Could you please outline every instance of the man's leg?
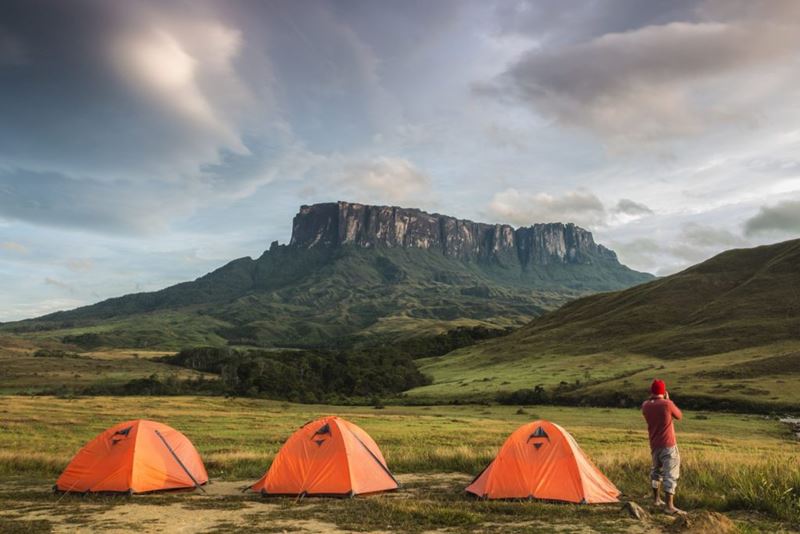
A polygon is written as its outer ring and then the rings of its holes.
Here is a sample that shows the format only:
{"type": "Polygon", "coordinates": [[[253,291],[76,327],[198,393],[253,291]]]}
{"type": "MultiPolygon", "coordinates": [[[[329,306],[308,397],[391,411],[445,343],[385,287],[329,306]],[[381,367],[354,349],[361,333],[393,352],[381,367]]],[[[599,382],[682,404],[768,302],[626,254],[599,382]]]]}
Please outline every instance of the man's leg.
{"type": "Polygon", "coordinates": [[[663,484],[666,497],[666,511],[669,513],[676,513],[681,514],[685,513],[674,505],[674,495],[677,487],[677,483],[680,476],[680,455],[677,446],[662,450],[661,459],[663,467],[663,484]]]}
{"type": "Polygon", "coordinates": [[[661,449],[652,450],[651,457],[652,455],[652,466],[650,474],[651,484],[653,495],[653,501],[656,506],[660,506],[664,504],[660,497],[660,489],[662,478],[662,465],[660,457],[660,453],[661,449]]]}

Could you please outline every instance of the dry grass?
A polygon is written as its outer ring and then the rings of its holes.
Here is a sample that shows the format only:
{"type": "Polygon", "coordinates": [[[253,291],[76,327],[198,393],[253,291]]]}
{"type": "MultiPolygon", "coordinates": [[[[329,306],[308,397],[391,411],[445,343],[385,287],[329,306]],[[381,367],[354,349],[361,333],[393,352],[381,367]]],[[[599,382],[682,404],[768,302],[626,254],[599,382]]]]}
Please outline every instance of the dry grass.
{"type": "MultiPolygon", "coordinates": [[[[49,485],[81,445],[103,429],[120,420],[140,417],[157,419],[183,431],[197,445],[213,478],[250,481],[261,477],[288,434],[307,421],[334,412],[365,428],[377,441],[395,473],[462,473],[465,480],[476,474],[489,462],[509,433],[523,423],[539,417],[556,421],[569,430],[599,467],[630,498],[643,500],[648,492],[647,474],[649,458],[644,424],[637,410],[529,406],[520,414],[515,406],[389,407],[381,411],[369,408],[298,405],[268,401],[212,398],[88,398],[65,400],[52,398],[0,397],[0,478],[11,481],[25,479],[49,485]]],[[[800,467],[797,461],[800,446],[784,426],[773,420],[758,416],[688,413],[677,429],[684,463],[678,502],[691,509],[761,512],[778,521],[800,521],[800,467]]],[[[440,511],[441,521],[481,522],[473,515],[500,513],[494,508],[484,510],[475,502],[463,500],[460,487],[451,487],[441,499],[459,498],[440,511]]],[[[446,505],[419,504],[419,510],[412,512],[388,503],[383,511],[389,517],[412,517],[417,513],[435,516],[425,507],[446,505]]],[[[550,507],[553,514],[562,509],[550,507]]]]}

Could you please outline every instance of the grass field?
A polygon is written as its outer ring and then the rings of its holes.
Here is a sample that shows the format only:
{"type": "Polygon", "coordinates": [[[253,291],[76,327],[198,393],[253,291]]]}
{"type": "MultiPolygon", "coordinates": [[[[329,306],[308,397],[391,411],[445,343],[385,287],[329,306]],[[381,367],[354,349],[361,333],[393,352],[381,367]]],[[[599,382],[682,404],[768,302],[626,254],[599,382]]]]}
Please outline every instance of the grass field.
{"type": "Polygon", "coordinates": [[[76,353],[64,352],[61,344],[52,344],[56,350],[60,350],[66,355],[60,356],[35,356],[37,349],[42,348],[23,338],[0,337],[0,394],[24,394],[45,391],[57,391],[61,388],[67,386],[72,389],[99,384],[122,384],[134,379],[147,377],[154,374],[161,376],[175,376],[180,379],[198,377],[201,373],[152,361],[152,358],[171,353],[160,351],[130,350],[99,351],[76,353]]]}
{"type": "Polygon", "coordinates": [[[408,392],[411,398],[421,401],[495,398],[498,393],[533,388],[538,385],[563,401],[587,399],[598,404],[628,402],[635,404],[655,375],[666,379],[671,393],[696,407],[731,408],[749,412],[797,412],[800,408],[800,294],[796,288],[800,286],[800,239],[751,249],[730,250],[681,272],[624,290],[577,299],[536,319],[507,336],[460,349],[444,356],[419,360],[421,371],[432,376],[434,384],[408,392]]]}
{"type": "MultiPolygon", "coordinates": [[[[67,531],[89,525],[122,528],[147,520],[153,529],[189,524],[211,531],[231,531],[251,525],[270,531],[370,530],[478,532],[548,531],[621,532],[656,532],[669,527],[672,519],[657,513],[645,523],[622,516],[618,506],[578,506],[529,502],[479,502],[464,495],[463,488],[492,458],[511,430],[535,418],[554,420],[570,431],[603,472],[632,500],[646,506],[648,458],[646,433],[637,410],[552,407],[460,406],[366,408],[298,405],[268,401],[214,398],[100,397],[71,400],[14,396],[0,399],[0,532],[67,531]],[[157,419],[183,431],[196,445],[204,459],[213,482],[207,495],[155,495],[130,498],[55,496],[48,492],[50,485],[80,446],[112,423],[138,417],[157,419]],[[361,426],[375,438],[404,487],[394,494],[340,501],[279,499],[266,501],[233,490],[260,477],[287,436],[304,422],[328,413],[340,414],[361,426]]],[[[695,513],[701,510],[725,513],[743,531],[795,531],[800,523],[800,445],[783,425],[769,418],[749,415],[688,413],[678,429],[684,464],[678,502],[695,513]]]]}
{"type": "Polygon", "coordinates": [[[622,352],[602,352],[586,354],[571,354],[568,347],[553,347],[546,351],[532,351],[524,345],[516,346],[507,339],[502,338],[463,348],[443,356],[418,360],[421,371],[433,377],[433,384],[409,391],[406,395],[413,400],[438,402],[456,398],[473,400],[494,399],[499,391],[512,391],[541,385],[550,391],[563,382],[575,387],[576,394],[596,398],[615,392],[627,394],[634,398],[646,391],[654,376],[665,379],[677,399],[682,395],[774,406],[776,411],[796,411],[800,403],[800,389],[790,385],[797,384],[800,376],[800,342],[788,341],[722,353],[678,359],[664,359],[642,354],[622,352]]]}

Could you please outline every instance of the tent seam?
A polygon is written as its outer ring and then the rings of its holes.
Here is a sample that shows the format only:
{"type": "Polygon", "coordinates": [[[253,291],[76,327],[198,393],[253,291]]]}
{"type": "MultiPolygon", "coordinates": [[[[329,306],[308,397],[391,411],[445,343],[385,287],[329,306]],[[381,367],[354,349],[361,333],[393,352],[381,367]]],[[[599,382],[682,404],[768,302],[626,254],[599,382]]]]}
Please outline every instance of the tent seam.
{"type": "MultiPolygon", "coordinates": [[[[340,424],[340,420],[338,418],[334,418],[334,422],[339,432],[345,452],[347,471],[350,489],[350,493],[352,496],[355,492],[353,481],[353,476],[351,468],[350,455],[350,450],[348,446],[347,440],[344,439],[343,431],[342,431],[345,426],[340,424]]],[[[347,429],[349,433],[349,428],[347,428],[347,429]]]]}
{"type": "Polygon", "coordinates": [[[583,501],[587,501],[586,482],[583,476],[583,473],[577,459],[577,454],[583,452],[572,437],[565,429],[556,423],[551,423],[559,429],[563,437],[567,442],[572,453],[570,457],[570,461],[573,465],[578,476],[580,494],[583,501]]]}
{"type": "Polygon", "coordinates": [[[145,421],[140,419],[136,425],[136,436],[134,441],[132,454],[131,461],[131,466],[130,471],[128,475],[128,485],[129,491],[134,491],[133,485],[134,471],[136,469],[137,461],[137,448],[142,427],[145,421]]]}
{"type": "MultiPolygon", "coordinates": [[[[399,488],[400,484],[388,468],[388,466],[384,465],[362,440],[353,432],[348,428],[348,431],[368,453],[373,459],[382,469],[395,483],[399,488]]],[[[349,468],[349,461],[348,463],[348,470],[349,468]]]]}

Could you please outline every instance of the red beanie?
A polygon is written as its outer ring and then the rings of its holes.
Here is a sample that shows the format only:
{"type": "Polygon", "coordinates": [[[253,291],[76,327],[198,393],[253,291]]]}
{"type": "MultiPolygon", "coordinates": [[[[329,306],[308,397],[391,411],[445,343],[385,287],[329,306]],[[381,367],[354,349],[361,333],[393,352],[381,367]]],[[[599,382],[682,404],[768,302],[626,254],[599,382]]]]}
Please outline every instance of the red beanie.
{"type": "Polygon", "coordinates": [[[656,395],[666,395],[666,387],[665,382],[659,379],[655,379],[652,383],[650,388],[651,394],[656,395]]]}

